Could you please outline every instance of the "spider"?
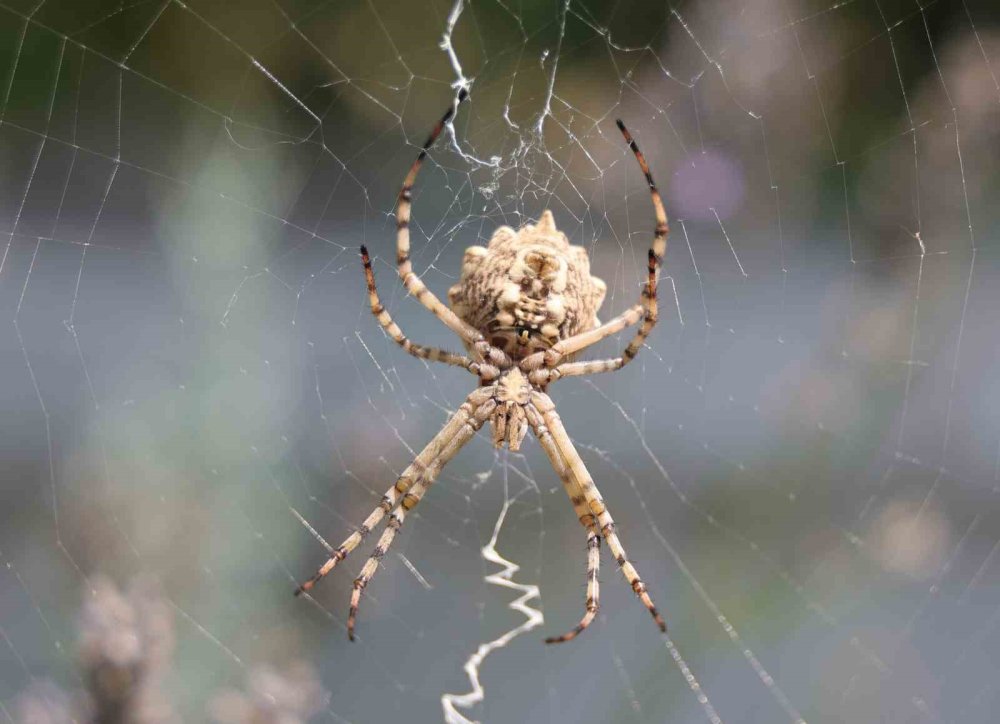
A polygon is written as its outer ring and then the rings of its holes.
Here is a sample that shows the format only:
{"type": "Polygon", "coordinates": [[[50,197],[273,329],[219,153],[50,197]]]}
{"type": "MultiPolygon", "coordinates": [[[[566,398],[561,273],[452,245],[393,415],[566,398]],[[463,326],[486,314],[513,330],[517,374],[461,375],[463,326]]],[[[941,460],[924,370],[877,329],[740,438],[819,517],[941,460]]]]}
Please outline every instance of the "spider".
{"type": "Polygon", "coordinates": [[[396,211],[398,272],[408,292],[460,338],[470,356],[416,344],[407,338],[380,301],[370,259],[366,246],[360,247],[371,310],[386,333],[411,356],[464,368],[479,378],[479,385],[387,491],[359,528],[338,546],[315,574],[295,590],[297,595],[307,592],[351,553],[388,516],[385,529],[353,585],[346,631],[352,641],[360,598],[408,515],[421,500],[442,469],[488,421],[491,425],[494,446],[518,450],[530,427],[564,486],[581,524],[587,531],[587,584],[585,613],[575,627],[563,635],[547,638],[546,643],[568,642],[586,629],[596,616],[599,606],[600,539],[605,538],[627,582],[665,633],[666,627],[634,565],[628,560],[611,515],[546,392],[548,385],[561,378],[618,370],[634,359],[657,321],[657,273],[665,252],[668,228],[662,201],[645,159],[621,119],[616,123],[638,162],[650,190],[656,223],[648,260],[648,274],[639,303],[602,325],[596,315],[606,293],[606,283],[590,274],[588,253],[557,230],[551,211],[545,209],[537,223],[516,230],[503,225],[495,231],[486,248],[474,245],[465,251],[459,282],[448,291],[451,308],[445,306],[414,272],[410,258],[409,226],[413,185],[425,156],[466,95],[464,89],[430,134],[402,184],[396,211]],[[572,361],[577,352],[638,323],[638,330],[618,358],[590,361],[572,361]]]}

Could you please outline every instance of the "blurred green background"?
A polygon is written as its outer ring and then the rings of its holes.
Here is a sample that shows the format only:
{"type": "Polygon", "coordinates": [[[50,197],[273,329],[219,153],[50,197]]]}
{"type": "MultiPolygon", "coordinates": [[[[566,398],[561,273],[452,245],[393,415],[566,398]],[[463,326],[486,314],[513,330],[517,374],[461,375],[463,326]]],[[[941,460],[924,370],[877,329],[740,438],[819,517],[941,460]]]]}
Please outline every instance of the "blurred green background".
{"type": "MultiPolygon", "coordinates": [[[[0,718],[17,721],[19,695],[41,680],[78,688],[76,613],[100,573],[124,586],[141,572],[158,579],[174,613],[176,648],[166,690],[180,720],[202,721],[214,690],[240,683],[255,666],[313,666],[331,699],[317,721],[442,721],[441,695],[471,690],[462,666],[476,649],[526,621],[508,606],[518,593],[483,580],[500,569],[480,555],[504,509],[496,549],[520,567],[513,580],[538,587],[545,623],[488,655],[479,672],[485,699],[462,714],[486,722],[734,722],[991,722],[1000,703],[1000,448],[997,311],[1000,307],[1000,11],[988,0],[581,2],[186,1],[6,0],[0,5],[0,450],[0,718]],[[464,81],[472,94],[431,154],[415,191],[413,243],[415,266],[439,296],[456,280],[464,247],[486,242],[497,225],[530,223],[547,207],[609,285],[605,319],[637,299],[653,222],[647,189],[613,122],[624,118],[646,154],[672,219],[659,325],[636,363],[616,374],[562,382],[551,391],[618,523],[625,545],[668,618],[671,639],[661,638],[605,553],[600,619],[573,644],[546,648],[541,639],[571,627],[584,609],[585,539],[558,480],[534,442],[506,457],[478,438],[452,463],[408,523],[364,600],[354,645],[344,631],[350,586],[367,546],[315,590],[314,602],[290,596],[326,553],[301,520],[338,545],[475,384],[465,373],[411,359],[382,334],[367,309],[357,245],[371,248],[386,305],[414,340],[456,348],[448,332],[402,291],[393,271],[395,193],[421,142],[464,81]]],[[[610,357],[625,340],[612,340],[592,354],[610,357]]]]}

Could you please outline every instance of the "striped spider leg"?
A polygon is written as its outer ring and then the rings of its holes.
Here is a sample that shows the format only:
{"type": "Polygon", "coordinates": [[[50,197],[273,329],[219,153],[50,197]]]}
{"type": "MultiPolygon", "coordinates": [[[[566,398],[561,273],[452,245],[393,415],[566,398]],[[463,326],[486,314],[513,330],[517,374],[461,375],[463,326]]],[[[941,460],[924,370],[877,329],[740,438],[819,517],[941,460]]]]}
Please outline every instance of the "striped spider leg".
{"type": "Polygon", "coordinates": [[[493,411],[496,405],[492,399],[493,387],[481,387],[472,392],[438,433],[413,460],[382,497],[377,507],[369,514],[360,527],[342,542],[313,576],[298,587],[295,592],[297,596],[310,591],[316,583],[328,574],[342,561],[389,515],[387,526],[375,549],[355,583],[355,590],[352,596],[348,630],[349,636],[353,639],[354,622],[361,593],[374,574],[379,561],[384,555],[405,519],[406,513],[416,506],[426,490],[443,468],[471,438],[493,411]]]}
{"type": "Polygon", "coordinates": [[[439,454],[427,468],[417,477],[408,490],[402,497],[398,506],[390,515],[384,531],[358,576],[354,581],[347,624],[348,636],[353,642],[356,617],[362,593],[378,569],[381,558],[385,555],[403,524],[407,513],[415,508],[443,468],[471,439],[493,413],[497,405],[496,401],[490,398],[493,392],[492,388],[480,388],[469,397],[483,398],[484,394],[488,398],[472,411],[471,417],[465,416],[457,432],[447,442],[439,454]]]}
{"type": "Polygon", "coordinates": [[[413,270],[410,255],[410,238],[409,229],[412,200],[412,190],[429,148],[433,145],[452,116],[456,107],[468,96],[465,88],[459,92],[455,106],[448,109],[432,130],[405,178],[398,197],[396,213],[397,239],[397,258],[398,272],[408,292],[439,319],[482,359],[493,364],[510,365],[510,359],[502,352],[488,343],[482,333],[442,303],[413,270]]]}
{"type": "Polygon", "coordinates": [[[472,419],[476,410],[485,400],[483,389],[481,388],[471,394],[436,435],[413,460],[382,497],[378,505],[369,515],[358,530],[351,534],[341,545],[334,549],[326,562],[319,568],[315,574],[296,589],[295,594],[300,595],[310,590],[338,564],[346,558],[383,519],[386,515],[392,512],[417,480],[423,476],[431,464],[440,457],[449,442],[454,439],[462,427],[472,419]]]}
{"type": "Polygon", "coordinates": [[[587,583],[585,612],[578,625],[565,634],[544,639],[546,643],[558,643],[570,641],[587,628],[596,616],[599,609],[599,595],[600,537],[595,516],[590,511],[583,491],[571,474],[556,446],[541,415],[535,407],[529,404],[526,409],[526,415],[532,430],[561,480],[582,526],[587,530],[587,583]]]}
{"type": "Polygon", "coordinates": [[[562,479],[578,513],[585,504],[588,515],[580,515],[580,521],[589,529],[588,538],[588,575],[587,612],[577,627],[562,636],[547,639],[548,644],[570,640],[587,627],[595,616],[598,608],[597,564],[593,561],[598,544],[591,545],[590,538],[594,533],[594,521],[605,539],[625,579],[650,613],[662,632],[666,632],[666,623],[653,602],[638,572],[629,560],[617,534],[614,521],[582,459],[572,443],[550,397],[544,392],[532,392],[528,416],[533,431],[554,468],[562,479]]]}
{"type": "Polygon", "coordinates": [[[647,278],[640,296],[640,302],[606,323],[558,341],[548,350],[531,355],[521,365],[536,370],[531,379],[549,382],[568,376],[578,376],[621,369],[635,358],[658,320],[657,275],[665,255],[669,228],[662,200],[645,158],[622,121],[618,119],[617,124],[640,166],[650,191],[656,222],[653,239],[648,253],[647,278]],[[563,359],[642,321],[640,327],[619,357],[608,359],[563,363],[563,359]]]}
{"type": "Polygon", "coordinates": [[[366,246],[362,245],[360,249],[366,280],[371,311],[381,326],[391,339],[401,346],[404,350],[415,357],[462,367],[474,372],[477,364],[464,355],[458,354],[434,347],[430,347],[413,343],[404,334],[381,303],[377,290],[371,262],[366,246]]]}

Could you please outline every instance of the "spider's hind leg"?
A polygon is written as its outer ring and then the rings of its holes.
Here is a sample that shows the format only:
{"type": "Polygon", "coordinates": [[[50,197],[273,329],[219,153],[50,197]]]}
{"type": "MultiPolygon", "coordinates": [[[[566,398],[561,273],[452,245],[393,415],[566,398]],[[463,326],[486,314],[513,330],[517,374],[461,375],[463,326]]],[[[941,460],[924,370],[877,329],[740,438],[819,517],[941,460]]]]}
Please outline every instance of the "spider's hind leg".
{"type": "Polygon", "coordinates": [[[429,466],[442,456],[449,443],[473,417],[477,410],[489,396],[487,388],[480,388],[471,394],[444,426],[416,457],[397,479],[394,485],[385,492],[378,505],[368,516],[357,530],[349,536],[336,548],[332,550],[330,556],[311,578],[300,585],[295,592],[296,597],[312,589],[315,584],[329,573],[355,549],[364,539],[399,503],[402,498],[429,466]]]}
{"type": "Polygon", "coordinates": [[[588,531],[587,542],[588,555],[587,568],[587,581],[586,610],[579,623],[571,630],[561,635],[545,638],[545,644],[568,642],[584,631],[589,626],[596,616],[599,609],[599,592],[600,536],[593,527],[588,531]]]}
{"type": "MultiPolygon", "coordinates": [[[[402,496],[398,506],[390,514],[384,531],[355,581],[351,597],[347,626],[349,639],[353,641],[356,618],[362,593],[377,571],[379,563],[388,551],[405,520],[407,513],[417,505],[443,468],[479,430],[496,408],[496,401],[488,399],[461,420],[461,426],[446,443],[435,458],[402,496]]],[[[470,398],[478,394],[492,394],[489,388],[479,388],[470,398]]]]}
{"type": "Polygon", "coordinates": [[[653,602],[635,566],[628,560],[626,552],[617,534],[614,521],[584,463],[572,443],[556,411],[553,401],[544,393],[534,392],[529,407],[538,411],[532,414],[532,425],[542,446],[557,472],[568,475],[579,487],[585,499],[588,511],[595,517],[601,532],[624,577],[634,592],[650,613],[660,630],[666,633],[666,623],[653,602]],[[536,423],[540,416],[543,426],[536,423]]]}
{"type": "Polygon", "coordinates": [[[587,586],[585,612],[579,623],[565,634],[546,638],[545,643],[560,643],[570,641],[585,630],[592,623],[599,609],[599,598],[600,534],[597,527],[596,519],[587,506],[586,499],[581,488],[572,477],[555,444],[540,414],[533,406],[529,405],[526,409],[528,420],[540,443],[550,459],[565,488],[580,522],[587,530],[587,586]]]}

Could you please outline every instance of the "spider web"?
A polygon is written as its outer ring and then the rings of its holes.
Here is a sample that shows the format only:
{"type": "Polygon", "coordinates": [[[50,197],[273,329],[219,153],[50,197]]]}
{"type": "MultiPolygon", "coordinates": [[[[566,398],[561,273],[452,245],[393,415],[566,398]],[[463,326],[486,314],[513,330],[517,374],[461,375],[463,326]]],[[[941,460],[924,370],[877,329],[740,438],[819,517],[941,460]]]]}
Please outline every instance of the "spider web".
{"type": "MultiPolygon", "coordinates": [[[[4,482],[0,490],[0,719],[16,722],[18,694],[41,680],[81,686],[73,652],[78,604],[98,572],[124,583],[141,572],[159,579],[174,612],[178,646],[167,687],[182,720],[201,720],[213,691],[242,680],[253,665],[311,662],[332,697],[320,718],[336,721],[989,721],[1000,692],[1000,440],[996,354],[1000,152],[1000,26],[989,1],[787,0],[524,4],[487,0],[402,4],[368,1],[1,0],[0,5],[0,277],[4,482]],[[648,192],[613,120],[626,120],[661,186],[672,227],[662,284],[661,321],[637,361],[621,372],[554,385],[558,409],[614,514],[626,546],[672,629],[661,637],[604,553],[601,613],[592,628],[571,644],[546,648],[541,637],[566,631],[584,611],[585,538],[557,478],[533,442],[520,454],[497,454],[480,435],[450,464],[405,527],[363,600],[356,643],[345,638],[347,599],[367,545],[302,601],[290,593],[354,527],[475,384],[469,375],[409,358],[382,333],[368,312],[356,247],[371,248],[384,302],[413,340],[455,348],[455,340],[401,289],[393,273],[395,193],[425,134],[463,86],[472,92],[430,155],[416,187],[412,228],[415,268],[440,296],[455,281],[464,248],[549,210],[609,285],[604,319],[637,300],[654,222],[648,192]]],[[[628,338],[603,342],[590,357],[614,356],[628,338]]]]}

